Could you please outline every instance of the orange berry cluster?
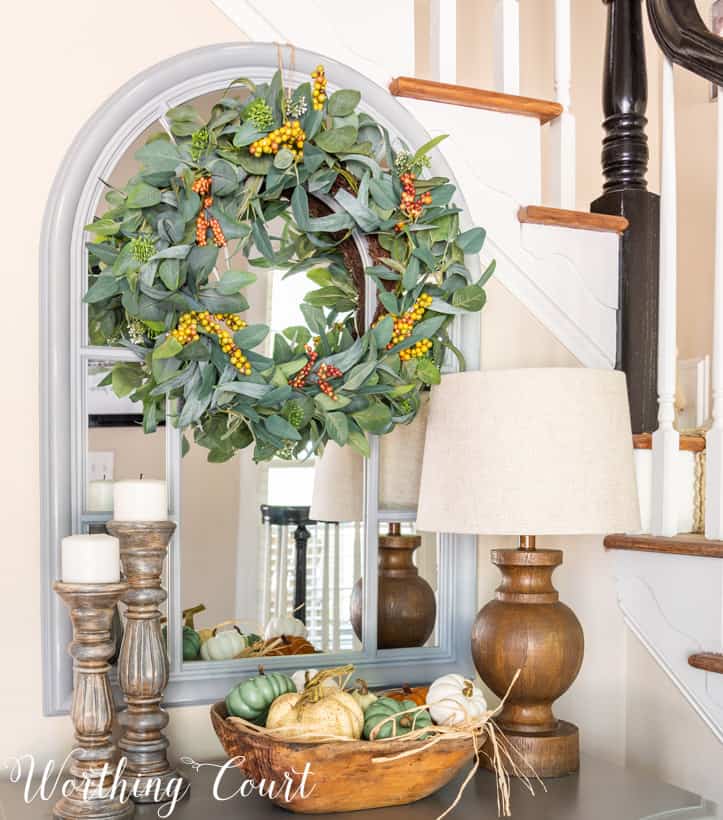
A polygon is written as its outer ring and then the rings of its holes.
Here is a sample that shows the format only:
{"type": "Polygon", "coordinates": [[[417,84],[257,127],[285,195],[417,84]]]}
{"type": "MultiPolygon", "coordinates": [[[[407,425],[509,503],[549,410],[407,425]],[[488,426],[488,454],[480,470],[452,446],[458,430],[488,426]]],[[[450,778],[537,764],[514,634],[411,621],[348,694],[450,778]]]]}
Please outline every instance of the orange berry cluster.
{"type": "Polygon", "coordinates": [[[180,316],[177,328],[171,331],[170,335],[183,345],[196,341],[200,338],[199,333],[199,324],[204,333],[217,336],[221,349],[229,358],[232,365],[243,375],[251,375],[251,365],[241,350],[234,342],[232,333],[246,327],[246,322],[235,314],[225,313],[212,314],[208,311],[189,311],[180,316]]]}
{"type": "Polygon", "coordinates": [[[227,243],[222,229],[218,220],[214,217],[209,217],[206,211],[213,203],[213,198],[210,194],[211,182],[211,177],[201,177],[193,183],[192,188],[193,191],[203,197],[202,206],[196,220],[196,244],[202,247],[207,246],[207,232],[210,227],[212,232],[214,243],[219,247],[225,247],[227,243]]]}
{"type": "Polygon", "coordinates": [[[289,379],[289,385],[295,388],[300,389],[304,387],[306,383],[306,381],[318,358],[318,353],[311,346],[307,345],[305,351],[308,358],[308,362],[304,366],[292,379],[289,379]]]}
{"type": "MultiPolygon", "coordinates": [[[[334,400],[338,399],[332,387],[328,380],[341,377],[343,374],[341,370],[335,366],[324,363],[320,365],[317,375],[317,381],[321,391],[334,400]]],[[[294,377],[289,380],[289,385],[297,389],[301,389],[307,384],[307,380],[318,358],[319,353],[308,344],[305,349],[308,360],[304,366],[294,377]]]]}
{"type": "MultiPolygon", "coordinates": [[[[424,207],[432,204],[432,197],[430,192],[426,192],[417,197],[414,181],[415,177],[411,172],[401,174],[400,179],[403,187],[400,204],[400,209],[408,218],[413,220],[418,218],[421,214],[424,207]]],[[[404,222],[398,222],[394,229],[398,232],[402,230],[404,226],[404,222]]]]}
{"type": "Polygon", "coordinates": [[[333,400],[337,400],[337,396],[334,391],[333,387],[329,383],[329,379],[341,377],[343,375],[341,370],[332,365],[325,364],[321,364],[317,376],[320,390],[333,400]]]}
{"type": "Polygon", "coordinates": [[[402,361],[408,361],[414,358],[420,358],[426,355],[433,346],[432,340],[426,338],[419,341],[412,347],[400,351],[399,356],[402,361]]]}
{"type": "Polygon", "coordinates": [[[297,162],[303,160],[303,151],[306,135],[298,120],[286,120],[282,126],[271,132],[266,136],[252,143],[249,147],[249,153],[256,157],[260,157],[264,154],[276,154],[283,148],[288,148],[297,162]]]}
{"type": "Polygon", "coordinates": [[[312,92],[312,104],[314,110],[322,110],[326,97],[326,91],[327,81],[323,65],[319,64],[311,75],[312,79],[314,80],[312,92]]]}

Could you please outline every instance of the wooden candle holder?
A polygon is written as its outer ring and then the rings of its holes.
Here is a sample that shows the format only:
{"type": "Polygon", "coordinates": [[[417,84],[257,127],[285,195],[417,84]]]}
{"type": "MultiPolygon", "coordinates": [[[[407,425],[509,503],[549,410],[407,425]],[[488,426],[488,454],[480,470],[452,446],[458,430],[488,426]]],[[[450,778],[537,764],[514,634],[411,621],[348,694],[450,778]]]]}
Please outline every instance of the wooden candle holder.
{"type": "Polygon", "coordinates": [[[72,792],[59,800],[52,815],[59,820],[126,820],[134,815],[134,804],[109,795],[115,772],[115,748],[111,738],[114,713],[113,699],[108,674],[110,667],[107,661],[113,655],[115,648],[111,631],[116,605],[128,588],[126,583],[79,584],[56,582],[53,588],[70,610],[74,638],[68,649],[74,660],[74,673],[75,681],[71,715],[75,728],[76,745],[70,770],[74,785],[72,792]]]}
{"type": "Polygon", "coordinates": [[[123,731],[118,745],[127,759],[124,778],[134,785],[133,799],[139,803],[158,803],[167,801],[167,788],[182,779],[182,789],[187,791],[188,785],[167,760],[168,741],[163,732],[169,721],[168,713],[160,706],[168,681],[169,671],[167,652],[162,637],[159,606],[168,596],[161,586],[161,577],[169,543],[175,530],[175,524],[169,521],[149,522],[126,522],[113,520],[107,523],[107,531],[119,539],[121,562],[129,587],[122,600],[127,606],[125,630],[118,663],[119,680],[128,708],[118,716],[123,731]]]}

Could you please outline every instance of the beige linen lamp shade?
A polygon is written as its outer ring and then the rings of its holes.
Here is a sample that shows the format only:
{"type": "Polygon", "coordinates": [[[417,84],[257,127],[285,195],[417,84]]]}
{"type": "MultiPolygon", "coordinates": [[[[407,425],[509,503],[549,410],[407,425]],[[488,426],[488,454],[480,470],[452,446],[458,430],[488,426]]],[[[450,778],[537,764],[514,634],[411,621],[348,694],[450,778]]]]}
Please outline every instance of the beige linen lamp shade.
{"type": "Polygon", "coordinates": [[[432,392],[423,463],[417,529],[436,532],[535,535],[590,534],[639,530],[639,511],[635,481],[630,420],[624,373],[583,368],[551,368],[471,372],[447,375],[432,392]]]}
{"type": "MultiPolygon", "coordinates": [[[[386,510],[415,509],[418,502],[427,419],[429,410],[429,399],[425,397],[417,415],[411,423],[395,427],[393,431],[380,439],[379,508],[386,510]]],[[[364,458],[349,446],[341,447],[329,441],[315,469],[310,518],[319,521],[360,521],[363,517],[363,482],[364,458]]]]}

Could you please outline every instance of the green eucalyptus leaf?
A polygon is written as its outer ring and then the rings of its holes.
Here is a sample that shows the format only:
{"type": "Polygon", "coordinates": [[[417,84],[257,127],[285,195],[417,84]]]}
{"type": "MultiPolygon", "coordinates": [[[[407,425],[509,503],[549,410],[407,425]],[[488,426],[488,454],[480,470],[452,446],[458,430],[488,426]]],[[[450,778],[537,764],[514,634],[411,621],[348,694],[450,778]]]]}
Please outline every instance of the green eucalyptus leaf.
{"type": "Polygon", "coordinates": [[[482,288],[487,283],[494,273],[496,268],[496,260],[492,260],[479,279],[476,284],[482,288]]]}
{"type": "Polygon", "coordinates": [[[334,92],[330,97],[327,104],[327,110],[329,114],[334,117],[344,117],[353,113],[361,100],[361,93],[356,90],[350,90],[345,89],[334,92]]]}
{"type": "Polygon", "coordinates": [[[149,261],[153,261],[165,259],[184,259],[188,256],[192,246],[188,244],[181,244],[169,247],[154,254],[149,261]]]}
{"type": "Polygon", "coordinates": [[[259,344],[266,338],[270,330],[268,326],[264,324],[253,324],[241,329],[234,334],[234,341],[240,348],[244,349],[256,347],[259,344]]]}
{"type": "Polygon", "coordinates": [[[164,341],[157,347],[153,350],[153,358],[159,360],[172,358],[174,357],[183,350],[183,345],[176,339],[172,336],[168,335],[164,341]]]}
{"type": "Polygon", "coordinates": [[[226,295],[236,294],[243,288],[253,283],[257,280],[257,275],[251,272],[234,270],[224,272],[218,284],[218,290],[221,294],[226,295]]]}
{"type": "Polygon", "coordinates": [[[344,446],[347,442],[349,434],[349,426],[348,417],[342,412],[329,412],[325,413],[324,418],[326,430],[330,438],[340,446],[344,446]]]}
{"type": "Polygon", "coordinates": [[[353,414],[353,417],[363,430],[376,435],[382,435],[390,430],[392,423],[392,418],[390,409],[385,405],[380,402],[375,401],[367,408],[353,414]]]}
{"type": "Polygon", "coordinates": [[[157,188],[144,182],[138,182],[128,188],[126,203],[126,207],[130,209],[140,209],[155,206],[161,202],[162,192],[157,188]]]}
{"type": "Polygon", "coordinates": [[[484,289],[478,285],[472,284],[454,291],[452,298],[452,305],[462,308],[467,311],[478,311],[482,309],[486,301],[486,295],[484,289]]]}
{"type": "Polygon", "coordinates": [[[363,231],[369,233],[378,229],[379,225],[379,219],[375,212],[361,203],[355,196],[341,187],[333,197],[339,205],[350,215],[363,231]]]}
{"type": "Polygon", "coordinates": [[[170,291],[174,291],[178,289],[180,282],[180,263],[178,259],[169,258],[162,261],[158,269],[158,274],[163,283],[170,291]]]}
{"type": "Polygon", "coordinates": [[[85,230],[96,235],[101,237],[112,236],[118,233],[121,227],[121,223],[107,217],[103,217],[85,226],[85,230]]]}
{"type": "Polygon", "coordinates": [[[91,304],[103,301],[119,293],[120,291],[120,283],[113,274],[101,274],[90,287],[86,293],[83,300],[86,303],[91,304]]]}
{"type": "Polygon", "coordinates": [[[318,133],[314,139],[317,146],[328,153],[338,154],[347,152],[355,143],[357,138],[357,129],[352,126],[341,126],[343,127],[325,130],[318,133]]]}
{"type": "Polygon", "coordinates": [[[301,436],[297,430],[286,419],[279,415],[271,415],[266,418],[264,423],[268,431],[273,435],[283,439],[297,441],[301,440],[301,436]]]}
{"type": "Polygon", "coordinates": [[[183,160],[176,145],[167,139],[160,138],[152,140],[136,152],[135,158],[141,162],[146,169],[155,172],[173,172],[183,160]]]}
{"type": "Polygon", "coordinates": [[[143,380],[143,376],[140,367],[137,365],[122,363],[114,366],[112,372],[112,385],[114,393],[120,398],[127,396],[141,386],[143,380]]]}
{"type": "Polygon", "coordinates": [[[275,156],[273,162],[274,167],[283,170],[291,167],[294,162],[294,157],[290,150],[286,148],[282,148],[275,156]]]}
{"type": "Polygon", "coordinates": [[[358,364],[350,370],[345,379],[343,385],[343,389],[348,392],[356,391],[375,371],[377,364],[376,359],[369,362],[363,362],[358,364]]]}
{"type": "Polygon", "coordinates": [[[416,374],[419,379],[428,385],[438,385],[441,381],[441,374],[439,369],[430,358],[423,358],[418,359],[416,374]]]}
{"type": "Polygon", "coordinates": [[[357,430],[350,430],[348,437],[348,445],[365,457],[369,457],[371,453],[371,449],[367,437],[361,432],[357,430]]]}
{"type": "Polygon", "coordinates": [[[483,228],[477,227],[468,230],[458,235],[455,240],[455,244],[465,254],[475,254],[479,252],[483,246],[486,236],[486,232],[483,228]]]}

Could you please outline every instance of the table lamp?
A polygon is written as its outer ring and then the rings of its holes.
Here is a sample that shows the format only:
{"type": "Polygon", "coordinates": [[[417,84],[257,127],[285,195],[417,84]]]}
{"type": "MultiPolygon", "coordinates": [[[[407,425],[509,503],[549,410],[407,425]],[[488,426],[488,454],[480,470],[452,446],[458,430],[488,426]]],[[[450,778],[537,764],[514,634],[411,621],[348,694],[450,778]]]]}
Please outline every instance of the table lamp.
{"type": "Polygon", "coordinates": [[[579,734],[576,725],[555,718],[551,704],[573,684],[583,661],[583,630],[573,611],[560,601],[551,576],[564,557],[559,549],[535,549],[535,536],[596,534],[639,529],[639,515],[625,374],[577,367],[472,372],[449,375],[433,390],[425,446],[417,525],[418,530],[485,535],[519,535],[519,549],[494,549],[490,557],[503,576],[495,598],[479,612],[473,628],[471,646],[474,663],[483,681],[501,698],[508,689],[518,668],[522,671],[496,721],[509,740],[541,777],[561,776],[579,769],[579,734]]]}
{"type": "MultiPolygon", "coordinates": [[[[432,587],[420,574],[413,560],[414,551],[422,545],[420,535],[402,535],[400,521],[389,520],[387,534],[379,536],[379,579],[377,648],[384,649],[423,646],[433,632],[436,620],[436,599],[432,587]]],[[[380,438],[379,507],[389,519],[397,511],[409,511],[417,508],[426,426],[429,403],[425,400],[416,418],[410,424],[397,426],[392,432],[380,438]]],[[[329,441],[315,468],[310,519],[320,521],[361,521],[363,517],[363,457],[349,446],[343,448],[329,441]]],[[[353,588],[351,599],[351,623],[358,640],[362,639],[363,581],[359,578],[353,588]]]]}

